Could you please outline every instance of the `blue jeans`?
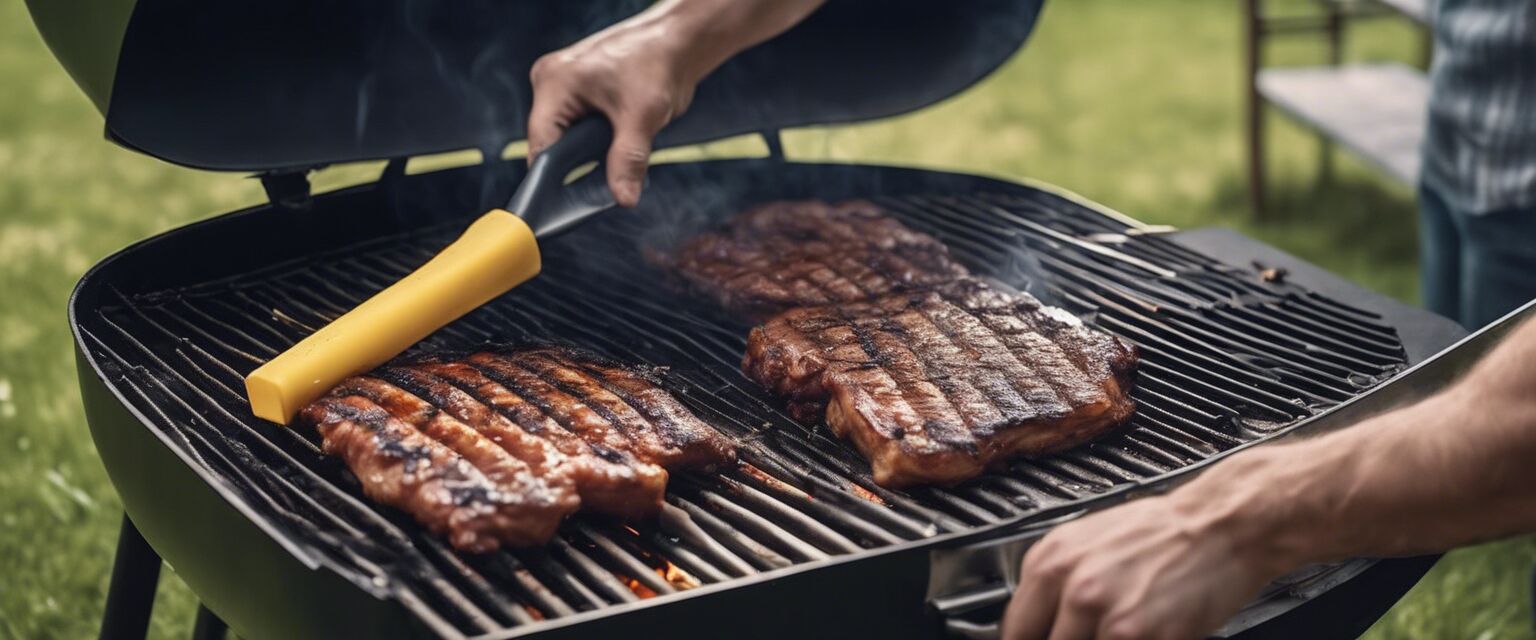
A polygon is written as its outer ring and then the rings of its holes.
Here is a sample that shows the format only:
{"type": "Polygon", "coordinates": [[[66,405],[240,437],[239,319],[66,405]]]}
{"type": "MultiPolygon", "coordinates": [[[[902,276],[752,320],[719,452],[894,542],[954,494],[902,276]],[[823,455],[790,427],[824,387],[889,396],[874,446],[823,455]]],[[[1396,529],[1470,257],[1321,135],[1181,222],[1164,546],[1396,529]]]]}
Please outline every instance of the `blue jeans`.
{"type": "Polygon", "coordinates": [[[1457,321],[1470,330],[1482,327],[1536,297],[1536,207],[1477,214],[1456,210],[1431,187],[1424,185],[1420,189],[1420,255],[1421,283],[1424,305],[1430,310],[1457,321]]]}

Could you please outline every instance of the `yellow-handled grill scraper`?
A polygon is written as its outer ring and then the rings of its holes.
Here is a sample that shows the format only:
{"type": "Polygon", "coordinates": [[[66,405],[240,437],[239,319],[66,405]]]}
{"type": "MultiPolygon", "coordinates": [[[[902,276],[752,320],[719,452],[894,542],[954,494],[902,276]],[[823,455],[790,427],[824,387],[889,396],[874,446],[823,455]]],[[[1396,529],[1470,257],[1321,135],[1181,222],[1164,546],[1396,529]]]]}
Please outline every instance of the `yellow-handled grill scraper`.
{"type": "Polygon", "coordinates": [[[603,117],[589,117],[570,127],[558,141],[538,155],[507,207],[482,214],[461,236],[424,265],[253,371],[244,381],[252,411],[259,418],[285,425],[298,411],[346,378],[375,368],[443,326],[540,273],[541,263],[538,240],[560,233],[615,205],[599,168],[568,186],[563,181],[574,168],[601,157],[612,140],[611,124],[603,117]]]}

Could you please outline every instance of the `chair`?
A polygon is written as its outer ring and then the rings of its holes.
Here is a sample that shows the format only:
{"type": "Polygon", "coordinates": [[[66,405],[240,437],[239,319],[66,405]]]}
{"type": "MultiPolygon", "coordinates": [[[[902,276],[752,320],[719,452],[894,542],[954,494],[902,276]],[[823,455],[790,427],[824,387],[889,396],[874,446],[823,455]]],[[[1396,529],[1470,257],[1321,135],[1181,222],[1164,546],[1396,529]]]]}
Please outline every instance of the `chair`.
{"type": "MultiPolygon", "coordinates": [[[[1417,183],[1429,88],[1427,76],[1420,70],[1401,63],[1343,63],[1344,38],[1349,21],[1386,16],[1398,16],[1424,26],[1423,61],[1429,60],[1428,0],[1315,0],[1322,10],[1315,14],[1277,16],[1266,13],[1264,0],[1245,0],[1247,83],[1247,131],[1249,151],[1249,196],[1255,217],[1265,217],[1265,142],[1263,119],[1266,103],[1313,131],[1328,145],[1337,143],[1382,171],[1386,176],[1410,186],[1417,183]],[[1327,63],[1319,66],[1265,68],[1264,45],[1269,36],[1322,33],[1327,43],[1327,63]]],[[[1324,146],[1324,163],[1331,157],[1330,146],[1324,146]]]]}

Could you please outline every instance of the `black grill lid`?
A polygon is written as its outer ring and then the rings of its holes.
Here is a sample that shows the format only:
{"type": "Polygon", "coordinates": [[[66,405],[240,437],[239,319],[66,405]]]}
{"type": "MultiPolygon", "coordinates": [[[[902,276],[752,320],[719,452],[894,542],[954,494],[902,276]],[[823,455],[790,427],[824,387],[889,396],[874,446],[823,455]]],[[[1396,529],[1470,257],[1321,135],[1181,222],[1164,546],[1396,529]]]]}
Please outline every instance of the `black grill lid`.
{"type": "MultiPolygon", "coordinates": [[[[531,93],[526,75],[537,57],[635,13],[649,2],[630,0],[579,3],[568,0],[310,0],[187,2],[140,0],[123,38],[107,112],[108,135],[121,143],[168,161],[202,168],[257,171],[406,156],[469,148],[496,151],[523,137],[531,93]]],[[[970,0],[948,4],[923,0],[831,0],[819,12],[784,35],[740,55],[703,82],[688,113],[664,132],[657,146],[688,144],[760,130],[872,119],[916,109],[957,93],[997,67],[1023,43],[1033,26],[1042,0],[970,0]]]]}

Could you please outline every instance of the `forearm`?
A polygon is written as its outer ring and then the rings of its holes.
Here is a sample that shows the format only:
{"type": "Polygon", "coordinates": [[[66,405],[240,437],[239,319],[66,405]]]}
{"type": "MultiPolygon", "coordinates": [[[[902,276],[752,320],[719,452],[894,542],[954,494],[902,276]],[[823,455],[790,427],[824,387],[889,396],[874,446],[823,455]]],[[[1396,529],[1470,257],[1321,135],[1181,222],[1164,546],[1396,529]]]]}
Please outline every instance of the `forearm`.
{"type": "Polygon", "coordinates": [[[1384,414],[1341,432],[1298,443],[1258,448],[1233,457],[1170,496],[1173,506],[1191,513],[1197,528],[1219,529],[1257,560],[1281,571],[1296,565],[1360,555],[1388,556],[1426,552],[1536,530],[1536,323],[1526,323],[1452,389],[1410,407],[1384,414]]]}
{"type": "Polygon", "coordinates": [[[663,0],[632,19],[620,24],[620,28],[655,30],[659,37],[654,41],[670,43],[677,48],[673,52],[683,74],[696,83],[730,57],[783,32],[799,22],[821,5],[826,0],[663,0]]]}

